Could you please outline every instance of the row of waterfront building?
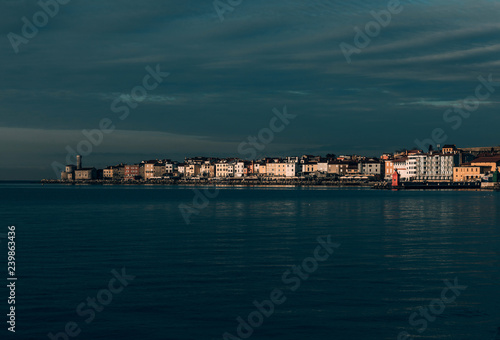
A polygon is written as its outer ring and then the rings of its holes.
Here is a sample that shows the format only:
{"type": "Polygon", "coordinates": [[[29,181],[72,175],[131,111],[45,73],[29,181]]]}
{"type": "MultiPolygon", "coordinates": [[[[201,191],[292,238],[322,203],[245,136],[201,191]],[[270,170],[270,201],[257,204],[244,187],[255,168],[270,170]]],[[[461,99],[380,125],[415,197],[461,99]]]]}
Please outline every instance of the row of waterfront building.
{"type": "Polygon", "coordinates": [[[96,179],[111,180],[150,180],[172,178],[198,179],[205,178],[221,178],[226,179],[252,177],[283,178],[314,177],[335,177],[341,180],[390,180],[396,172],[402,181],[490,181],[497,178],[500,170],[500,148],[480,148],[460,149],[453,145],[446,145],[442,149],[425,151],[419,150],[406,150],[390,154],[384,154],[377,158],[352,155],[337,156],[329,154],[325,157],[309,155],[298,157],[289,157],[265,158],[258,160],[244,160],[237,158],[222,158],[202,157],[186,158],[183,163],[166,159],[147,160],[136,164],[121,164],[100,169],[92,168],[83,168],[81,156],[77,156],[77,165],[67,165],[65,170],[61,175],[61,180],[92,180],[96,179]]]}

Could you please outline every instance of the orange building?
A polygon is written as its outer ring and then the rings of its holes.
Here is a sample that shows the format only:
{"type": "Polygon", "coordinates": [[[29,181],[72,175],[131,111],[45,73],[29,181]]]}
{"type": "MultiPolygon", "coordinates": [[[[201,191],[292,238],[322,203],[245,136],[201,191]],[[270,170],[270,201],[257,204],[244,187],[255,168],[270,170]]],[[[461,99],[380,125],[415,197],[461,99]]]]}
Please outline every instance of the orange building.
{"type": "Polygon", "coordinates": [[[385,160],[385,178],[386,180],[390,180],[391,179],[394,172],[394,160],[385,160]]]}

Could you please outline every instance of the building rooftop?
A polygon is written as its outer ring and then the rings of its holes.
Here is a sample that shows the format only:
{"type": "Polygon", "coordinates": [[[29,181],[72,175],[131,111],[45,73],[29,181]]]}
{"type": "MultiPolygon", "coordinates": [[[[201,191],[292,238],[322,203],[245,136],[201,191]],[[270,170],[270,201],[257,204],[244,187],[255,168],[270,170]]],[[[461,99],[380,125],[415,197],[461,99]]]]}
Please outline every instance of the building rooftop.
{"type": "Polygon", "coordinates": [[[472,163],[487,163],[496,162],[500,162],[500,155],[498,156],[487,156],[479,157],[471,162],[472,163]]]}

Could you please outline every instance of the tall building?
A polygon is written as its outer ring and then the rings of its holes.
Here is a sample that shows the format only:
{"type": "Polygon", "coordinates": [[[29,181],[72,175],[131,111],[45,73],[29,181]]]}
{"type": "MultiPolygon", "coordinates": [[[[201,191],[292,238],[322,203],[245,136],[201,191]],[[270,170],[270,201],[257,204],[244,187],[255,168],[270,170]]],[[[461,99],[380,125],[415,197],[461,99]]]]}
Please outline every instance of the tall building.
{"type": "Polygon", "coordinates": [[[407,166],[410,179],[411,178],[418,181],[451,181],[453,178],[453,168],[459,165],[460,155],[456,153],[447,153],[447,154],[436,152],[429,152],[431,153],[409,155],[408,157],[407,166]]]}
{"type": "Polygon", "coordinates": [[[151,160],[149,161],[143,162],[144,172],[144,179],[148,180],[154,177],[156,177],[155,168],[155,167],[158,163],[159,162],[155,160],[151,160]]]}

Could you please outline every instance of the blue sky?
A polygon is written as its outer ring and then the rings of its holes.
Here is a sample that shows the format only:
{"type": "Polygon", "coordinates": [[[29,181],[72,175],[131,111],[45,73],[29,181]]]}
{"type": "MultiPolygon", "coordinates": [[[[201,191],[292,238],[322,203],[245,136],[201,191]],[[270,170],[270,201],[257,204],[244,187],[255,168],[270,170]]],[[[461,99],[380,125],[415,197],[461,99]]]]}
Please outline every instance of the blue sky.
{"type": "Polygon", "coordinates": [[[342,43],[353,44],[356,27],[363,29],[373,18],[370,12],[385,10],[389,1],[308,1],[244,0],[220,21],[211,0],[185,0],[117,1],[71,0],[26,44],[20,44],[16,54],[7,37],[10,32],[21,34],[23,16],[31,20],[40,8],[36,1],[8,0],[0,2],[1,55],[0,100],[0,179],[35,179],[55,176],[50,165],[55,161],[65,164],[66,146],[74,147],[84,138],[81,129],[96,129],[103,118],[111,118],[117,127],[84,160],[86,165],[99,166],[159,157],[177,159],[197,155],[238,156],[238,144],[268,125],[274,108],[286,107],[298,117],[266,147],[262,155],[338,154],[352,153],[374,155],[405,147],[414,147],[414,140],[428,138],[436,127],[445,130],[448,142],[463,146],[499,145],[499,117],[500,87],[455,130],[443,118],[443,113],[474,93],[480,75],[500,81],[500,22],[500,1],[401,1],[403,11],[392,16],[391,20],[349,64],[338,46],[342,43]],[[109,107],[114,100],[130,94],[131,89],[142,83],[146,67],[158,65],[170,75],[122,121],[109,107]]]}

